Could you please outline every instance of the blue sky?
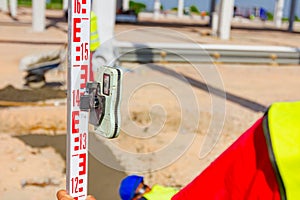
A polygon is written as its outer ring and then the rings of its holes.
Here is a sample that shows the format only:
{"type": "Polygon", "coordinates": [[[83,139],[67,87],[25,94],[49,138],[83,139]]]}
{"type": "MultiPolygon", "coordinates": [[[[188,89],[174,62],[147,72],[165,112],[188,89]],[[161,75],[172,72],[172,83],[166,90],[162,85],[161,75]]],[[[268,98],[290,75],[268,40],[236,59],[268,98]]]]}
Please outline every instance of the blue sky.
{"type": "MultiPolygon", "coordinates": [[[[262,7],[266,9],[270,12],[274,12],[275,1],[277,0],[235,0],[235,5],[239,7],[250,7],[248,8],[255,7],[262,7]]],[[[185,4],[185,6],[196,5],[199,10],[202,10],[209,11],[210,4],[210,0],[184,0],[185,4]]],[[[170,9],[174,7],[177,7],[177,4],[178,0],[161,0],[161,2],[164,7],[164,9],[170,9]]],[[[142,2],[146,4],[148,10],[152,10],[153,6],[154,0],[133,0],[137,2],[142,2]]],[[[291,0],[285,0],[284,11],[284,17],[288,17],[289,16],[290,4],[291,0]]],[[[300,17],[300,11],[299,4],[297,1],[296,11],[296,15],[300,17]]]]}

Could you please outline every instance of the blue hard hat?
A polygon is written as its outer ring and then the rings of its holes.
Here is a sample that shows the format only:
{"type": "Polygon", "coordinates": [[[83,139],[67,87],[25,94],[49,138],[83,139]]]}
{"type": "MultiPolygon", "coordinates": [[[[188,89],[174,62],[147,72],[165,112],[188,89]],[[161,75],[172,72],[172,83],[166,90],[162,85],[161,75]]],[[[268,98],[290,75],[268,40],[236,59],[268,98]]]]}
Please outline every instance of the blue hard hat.
{"type": "Polygon", "coordinates": [[[119,194],[122,200],[131,200],[134,196],[136,190],[139,184],[143,182],[143,177],[135,175],[130,175],[123,179],[120,185],[119,192],[119,194]]]}

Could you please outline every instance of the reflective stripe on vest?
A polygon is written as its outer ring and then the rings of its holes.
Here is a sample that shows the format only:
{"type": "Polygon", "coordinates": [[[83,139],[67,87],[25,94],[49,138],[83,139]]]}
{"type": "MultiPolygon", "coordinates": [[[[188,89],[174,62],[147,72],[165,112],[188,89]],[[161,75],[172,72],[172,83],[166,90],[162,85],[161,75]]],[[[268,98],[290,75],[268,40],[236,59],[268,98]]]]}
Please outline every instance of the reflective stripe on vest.
{"type": "Polygon", "coordinates": [[[158,185],[154,185],[151,189],[151,191],[145,194],[144,194],[143,198],[144,197],[148,200],[170,200],[178,191],[177,189],[169,187],[165,187],[158,185]]]}
{"type": "MultiPolygon", "coordinates": [[[[271,146],[271,150],[274,156],[273,164],[274,164],[278,167],[278,171],[284,187],[284,196],[289,200],[299,200],[300,198],[300,134],[300,102],[290,102],[288,103],[277,103],[273,104],[269,109],[266,117],[268,122],[267,125],[268,133],[270,137],[271,146]]],[[[276,174],[276,168],[275,171],[276,174]]]]}
{"type": "Polygon", "coordinates": [[[91,12],[90,33],[90,49],[91,51],[95,51],[100,45],[99,37],[98,33],[97,24],[97,17],[94,12],[91,12]]]}

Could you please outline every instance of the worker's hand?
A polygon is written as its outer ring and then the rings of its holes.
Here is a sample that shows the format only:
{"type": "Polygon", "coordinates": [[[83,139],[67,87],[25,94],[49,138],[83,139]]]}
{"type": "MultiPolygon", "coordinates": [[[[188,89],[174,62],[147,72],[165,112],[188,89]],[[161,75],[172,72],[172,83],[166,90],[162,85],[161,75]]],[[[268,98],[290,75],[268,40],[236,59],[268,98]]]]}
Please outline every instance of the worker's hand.
{"type": "MultiPolygon", "coordinates": [[[[57,196],[57,200],[74,200],[74,198],[73,198],[69,195],[67,194],[66,190],[59,190],[56,195],[57,196]]],[[[93,196],[89,195],[86,200],[96,200],[93,196]]]]}
{"type": "Polygon", "coordinates": [[[71,196],[67,194],[66,190],[59,190],[56,195],[57,196],[57,200],[74,200],[71,196]]]}

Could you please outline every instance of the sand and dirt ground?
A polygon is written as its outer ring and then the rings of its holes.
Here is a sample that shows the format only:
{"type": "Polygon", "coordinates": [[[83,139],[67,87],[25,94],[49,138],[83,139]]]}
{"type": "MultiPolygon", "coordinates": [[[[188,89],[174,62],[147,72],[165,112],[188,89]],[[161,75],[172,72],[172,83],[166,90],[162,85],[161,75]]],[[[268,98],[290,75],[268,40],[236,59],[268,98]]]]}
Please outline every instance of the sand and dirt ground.
{"type": "MultiPolygon", "coordinates": [[[[130,102],[126,105],[129,111],[129,117],[124,119],[124,126],[131,121],[141,129],[141,133],[147,135],[150,131],[152,122],[160,122],[165,120],[164,126],[156,136],[141,139],[142,136],[127,132],[125,127],[117,139],[111,141],[99,140],[91,145],[94,149],[90,157],[89,166],[89,192],[93,194],[99,199],[118,199],[117,189],[119,181],[127,174],[135,172],[145,176],[145,181],[151,184],[158,183],[171,186],[180,187],[184,186],[196,176],[242,133],[247,128],[263,115],[263,111],[274,101],[295,101],[300,99],[299,87],[300,83],[300,69],[298,65],[292,66],[251,65],[239,64],[217,64],[213,65],[227,95],[225,99],[212,92],[207,92],[202,85],[214,87],[214,82],[211,83],[198,73],[190,64],[158,63],[151,65],[132,63],[120,63],[125,68],[136,69],[126,75],[128,82],[133,77],[137,80],[149,79],[157,77],[170,81],[157,84],[144,85],[130,95],[130,102]],[[138,157],[142,154],[157,152],[170,144],[178,134],[178,128],[187,121],[195,114],[199,114],[197,126],[187,127],[191,134],[194,133],[192,142],[188,144],[185,150],[179,152],[181,156],[174,156],[169,162],[156,166],[151,157],[138,157]],[[209,131],[215,133],[214,137],[217,141],[209,153],[202,158],[200,154],[207,137],[209,131]],[[107,166],[107,162],[96,156],[98,151],[104,152],[110,159],[112,166],[107,166]],[[174,73],[194,82],[186,82],[182,85],[174,73]],[[181,96],[177,86],[188,87],[188,92],[181,96]],[[197,102],[198,108],[187,106],[192,98],[197,102]],[[129,158],[123,151],[136,155],[137,159],[129,158]],[[213,123],[222,124],[221,129],[209,126],[213,123]],[[181,108],[187,109],[187,116],[182,116],[181,108]],[[158,110],[152,105],[158,105],[164,108],[158,110]]],[[[54,84],[40,90],[31,90],[24,87],[24,73],[19,68],[20,60],[25,56],[59,49],[67,40],[66,23],[58,19],[62,18],[62,13],[53,11],[47,12],[48,17],[47,21],[48,27],[44,33],[32,33],[30,23],[30,10],[21,8],[19,20],[15,21],[5,14],[0,13],[0,141],[0,161],[1,165],[0,186],[0,199],[7,200],[16,199],[33,200],[37,199],[41,200],[55,199],[55,194],[58,189],[65,187],[65,138],[67,121],[65,84],[66,74],[64,70],[54,70],[47,73],[47,82],[52,83],[63,83],[58,87],[54,84]]],[[[244,28],[232,30],[232,39],[226,43],[232,44],[300,46],[299,34],[272,30],[264,31],[264,27],[254,30],[248,30],[244,28]]],[[[203,32],[210,31],[206,26],[193,27],[189,26],[182,27],[170,25],[169,29],[179,31],[198,42],[205,43],[220,43],[221,41],[207,35],[201,36],[203,32]]],[[[117,24],[116,29],[117,33],[139,28],[143,25],[117,24]]]]}

